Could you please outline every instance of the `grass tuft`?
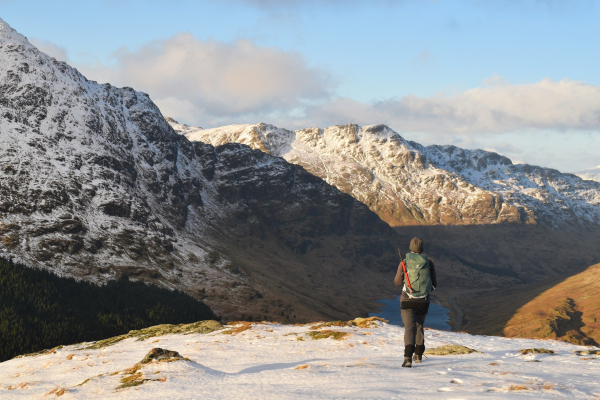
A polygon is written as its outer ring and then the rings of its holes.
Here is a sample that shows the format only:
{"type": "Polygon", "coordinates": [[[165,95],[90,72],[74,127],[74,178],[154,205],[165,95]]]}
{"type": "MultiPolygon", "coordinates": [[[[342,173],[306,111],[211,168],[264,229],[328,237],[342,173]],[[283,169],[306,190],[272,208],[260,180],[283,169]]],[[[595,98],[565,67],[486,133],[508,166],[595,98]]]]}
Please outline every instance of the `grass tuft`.
{"type": "Polygon", "coordinates": [[[130,338],[136,338],[141,341],[152,337],[161,336],[168,334],[196,334],[194,333],[206,334],[224,328],[219,322],[212,320],[206,320],[188,324],[173,325],[169,324],[158,325],[139,330],[133,330],[126,334],[98,341],[87,347],[84,349],[98,349],[113,345],[123,340],[130,338]]]}
{"type": "Polygon", "coordinates": [[[234,323],[230,323],[227,325],[234,325],[241,324],[239,327],[225,331],[221,333],[226,334],[234,335],[250,329],[252,328],[252,322],[241,321],[240,322],[234,323]]]}
{"type": "Polygon", "coordinates": [[[524,349],[520,350],[520,354],[524,355],[529,354],[554,354],[556,353],[552,350],[547,349],[543,348],[531,348],[529,349],[524,349]]]}
{"type": "Polygon", "coordinates": [[[452,344],[450,345],[446,345],[426,350],[424,354],[429,355],[439,355],[443,356],[448,355],[456,355],[476,353],[481,353],[481,352],[470,348],[465,346],[452,344]]]}
{"type": "Polygon", "coordinates": [[[525,385],[517,385],[511,384],[511,385],[508,390],[511,391],[528,390],[530,390],[530,388],[525,385]]]}
{"type": "Polygon", "coordinates": [[[311,337],[311,338],[315,340],[331,338],[335,340],[342,340],[347,336],[350,334],[347,332],[336,331],[330,330],[324,330],[322,331],[310,331],[306,333],[311,337]]]}

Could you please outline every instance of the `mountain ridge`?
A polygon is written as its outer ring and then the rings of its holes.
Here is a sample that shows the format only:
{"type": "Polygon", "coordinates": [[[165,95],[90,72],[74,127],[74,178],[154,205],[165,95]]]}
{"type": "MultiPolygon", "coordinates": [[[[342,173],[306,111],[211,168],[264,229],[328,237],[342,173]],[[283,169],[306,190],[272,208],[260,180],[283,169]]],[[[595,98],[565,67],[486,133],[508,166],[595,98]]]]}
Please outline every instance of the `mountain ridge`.
{"type": "Polygon", "coordinates": [[[572,174],[563,174],[556,170],[523,164],[514,165],[508,158],[486,150],[466,150],[453,146],[425,146],[406,140],[385,125],[360,126],[356,125],[333,126],[325,129],[311,128],[291,131],[266,124],[233,125],[208,129],[190,127],[172,121],[173,128],[190,139],[216,145],[233,142],[242,143],[299,165],[367,205],[392,226],[419,225],[459,225],[507,223],[539,223],[556,226],[566,223],[574,223],[596,226],[600,224],[600,184],[584,180],[572,174]]]}

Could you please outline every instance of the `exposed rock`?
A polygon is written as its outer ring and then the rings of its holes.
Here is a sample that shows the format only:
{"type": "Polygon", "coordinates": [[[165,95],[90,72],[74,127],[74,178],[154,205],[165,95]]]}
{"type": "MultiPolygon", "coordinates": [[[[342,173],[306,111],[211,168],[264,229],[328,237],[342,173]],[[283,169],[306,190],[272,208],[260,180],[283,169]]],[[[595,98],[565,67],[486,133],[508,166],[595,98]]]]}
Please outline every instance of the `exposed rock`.
{"type": "Polygon", "coordinates": [[[164,349],[160,348],[152,348],[140,362],[140,364],[146,364],[155,361],[167,361],[182,360],[183,358],[178,352],[164,349]]]}

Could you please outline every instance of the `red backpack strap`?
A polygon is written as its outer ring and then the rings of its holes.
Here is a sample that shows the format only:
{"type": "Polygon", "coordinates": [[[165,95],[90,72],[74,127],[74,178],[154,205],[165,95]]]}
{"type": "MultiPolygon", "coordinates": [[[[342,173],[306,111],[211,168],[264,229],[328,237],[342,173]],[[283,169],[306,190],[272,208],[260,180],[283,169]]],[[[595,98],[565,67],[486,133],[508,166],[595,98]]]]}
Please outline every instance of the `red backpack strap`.
{"type": "Polygon", "coordinates": [[[407,271],[405,263],[405,261],[402,261],[401,264],[403,271],[405,279],[405,281],[410,292],[412,292],[412,288],[409,277],[407,271]]]}

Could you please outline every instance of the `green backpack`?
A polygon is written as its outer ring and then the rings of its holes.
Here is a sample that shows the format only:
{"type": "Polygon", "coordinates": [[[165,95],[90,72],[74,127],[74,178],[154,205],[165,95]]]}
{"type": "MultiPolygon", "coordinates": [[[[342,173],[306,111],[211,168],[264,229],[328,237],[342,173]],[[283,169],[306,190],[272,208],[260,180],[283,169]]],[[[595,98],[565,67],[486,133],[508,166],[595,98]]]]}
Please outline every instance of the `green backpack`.
{"type": "Polygon", "coordinates": [[[427,254],[408,253],[402,264],[404,272],[404,284],[403,291],[406,292],[409,298],[416,299],[424,298],[432,292],[432,284],[430,272],[430,264],[427,254]]]}

